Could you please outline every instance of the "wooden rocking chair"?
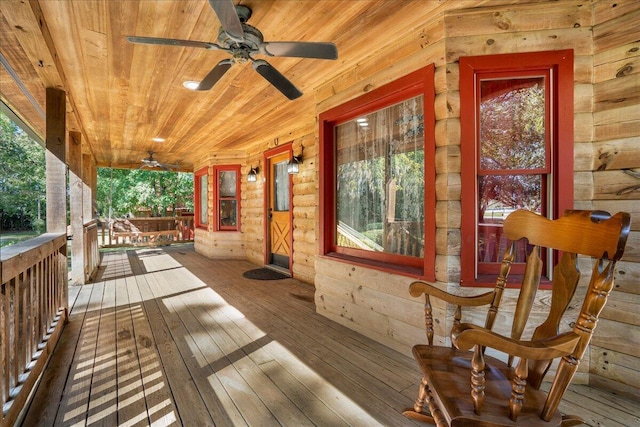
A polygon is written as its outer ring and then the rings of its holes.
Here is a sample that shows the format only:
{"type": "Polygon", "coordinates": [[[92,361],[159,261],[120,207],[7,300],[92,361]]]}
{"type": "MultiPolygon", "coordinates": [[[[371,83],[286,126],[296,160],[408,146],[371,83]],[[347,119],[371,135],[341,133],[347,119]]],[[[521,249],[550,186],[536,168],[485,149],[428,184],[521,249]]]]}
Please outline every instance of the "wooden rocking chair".
{"type": "Polygon", "coordinates": [[[441,426],[566,426],[582,424],[582,420],[575,416],[563,416],[556,410],[588,346],[599,316],[613,285],[615,264],[622,256],[630,228],[630,215],[624,212],[613,216],[601,211],[567,211],[563,217],[553,221],[527,211],[516,211],[506,218],[503,232],[510,241],[505,253],[494,291],[471,297],[453,295],[424,282],[416,281],[409,286],[413,297],[425,296],[426,331],[429,345],[414,345],[413,354],[424,374],[414,408],[404,411],[405,416],[441,426]],[[492,331],[514,255],[514,242],[526,237],[533,249],[528,257],[515,309],[510,337],[492,331]],[[533,330],[531,340],[523,340],[522,337],[540,281],[543,262],[539,256],[542,247],[552,248],[563,253],[552,274],[552,295],[548,317],[533,330]],[[597,258],[582,305],[574,321],[573,331],[558,333],[560,323],[576,290],[580,275],[577,266],[577,254],[597,258]],[[452,348],[433,346],[433,318],[430,297],[438,298],[456,306],[451,333],[452,348]],[[478,307],[488,305],[485,327],[461,322],[461,306],[478,307]],[[544,377],[555,358],[560,360],[549,393],[539,390],[544,377]],[[504,353],[507,363],[484,354],[487,347],[504,353]],[[426,401],[430,414],[422,412],[426,401]],[[519,361],[513,368],[515,357],[519,361]]]}

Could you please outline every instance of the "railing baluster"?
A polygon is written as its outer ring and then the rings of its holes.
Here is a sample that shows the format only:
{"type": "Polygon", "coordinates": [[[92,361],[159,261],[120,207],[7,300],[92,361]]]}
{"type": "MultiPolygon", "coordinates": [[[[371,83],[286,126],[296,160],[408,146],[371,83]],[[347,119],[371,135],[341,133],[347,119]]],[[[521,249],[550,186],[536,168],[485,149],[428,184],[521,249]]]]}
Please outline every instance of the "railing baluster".
{"type": "Polygon", "coordinates": [[[45,364],[59,337],[66,318],[67,276],[66,239],[65,234],[46,234],[5,249],[0,256],[1,267],[0,318],[0,396],[3,409],[1,425],[13,425],[28,399],[45,364]],[[54,326],[53,322],[59,313],[63,314],[54,326]],[[33,356],[41,349],[42,353],[36,360],[33,356]]]}

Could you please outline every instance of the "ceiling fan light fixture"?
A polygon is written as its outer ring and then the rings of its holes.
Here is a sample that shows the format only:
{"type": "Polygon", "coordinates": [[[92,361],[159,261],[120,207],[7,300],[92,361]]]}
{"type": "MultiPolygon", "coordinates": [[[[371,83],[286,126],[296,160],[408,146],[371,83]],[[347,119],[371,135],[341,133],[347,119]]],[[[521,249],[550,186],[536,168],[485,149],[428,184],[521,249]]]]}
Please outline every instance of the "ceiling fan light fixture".
{"type": "Polygon", "coordinates": [[[190,90],[196,90],[198,87],[200,83],[201,82],[195,81],[190,80],[188,81],[184,81],[183,84],[184,87],[190,90]]]}

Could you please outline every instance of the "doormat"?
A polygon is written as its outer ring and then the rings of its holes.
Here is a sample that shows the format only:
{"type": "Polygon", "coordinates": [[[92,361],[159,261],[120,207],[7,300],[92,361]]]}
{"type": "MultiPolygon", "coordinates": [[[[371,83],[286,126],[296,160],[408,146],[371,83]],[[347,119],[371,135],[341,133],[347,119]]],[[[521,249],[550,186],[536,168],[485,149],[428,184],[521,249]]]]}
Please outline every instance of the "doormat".
{"type": "Polygon", "coordinates": [[[289,276],[268,268],[259,268],[257,269],[249,270],[243,273],[243,277],[250,279],[259,280],[276,280],[289,278],[289,276]]]}

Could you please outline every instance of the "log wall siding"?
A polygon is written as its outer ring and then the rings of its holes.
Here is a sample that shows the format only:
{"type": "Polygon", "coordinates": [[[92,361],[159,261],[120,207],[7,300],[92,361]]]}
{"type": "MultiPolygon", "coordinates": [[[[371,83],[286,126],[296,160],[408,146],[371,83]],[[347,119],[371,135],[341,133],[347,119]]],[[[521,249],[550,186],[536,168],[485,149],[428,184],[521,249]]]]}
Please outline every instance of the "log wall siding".
{"type": "MultiPolygon", "coordinates": [[[[640,5],[624,2],[616,12],[615,2],[603,1],[591,3],[569,1],[547,4],[542,8],[535,4],[453,11],[447,13],[397,42],[405,46],[402,50],[384,49],[358,66],[358,73],[346,73],[318,90],[318,112],[323,111],[432,62],[436,65],[436,231],[436,281],[443,287],[463,293],[474,291],[459,288],[460,214],[460,107],[458,61],[460,56],[525,52],[572,48],[575,56],[574,77],[575,207],[584,209],[625,210],[631,212],[634,224],[623,262],[619,266],[616,287],[594,339],[592,362],[587,358],[581,366],[578,379],[611,386],[612,382],[622,382],[633,394],[640,388],[638,346],[634,339],[623,341],[621,336],[639,336],[637,316],[621,316],[624,311],[637,312],[640,266],[638,257],[640,220],[640,190],[630,191],[614,197],[610,195],[633,186],[637,179],[622,169],[639,169],[638,90],[639,36],[637,26],[640,5]],[[598,337],[613,335],[616,339],[609,343],[598,337]],[[411,43],[422,39],[420,46],[411,43]]],[[[316,262],[316,302],[318,311],[326,316],[405,353],[417,342],[424,340],[421,304],[406,298],[409,279],[356,267],[319,257],[316,262]]],[[[446,324],[440,324],[436,332],[443,341],[446,324]]],[[[505,297],[505,309],[513,300],[513,292],[505,297]]],[[[589,260],[582,260],[583,268],[590,269],[589,260]]],[[[435,306],[434,310],[445,311],[445,306],[435,306]]]]}
{"type": "MultiPolygon", "coordinates": [[[[578,379],[623,390],[637,395],[640,385],[638,343],[634,340],[603,340],[601,336],[640,336],[638,317],[631,314],[638,311],[640,288],[640,193],[638,180],[623,169],[640,170],[640,129],[638,83],[640,60],[640,35],[637,23],[640,19],[640,3],[628,1],[616,2],[606,0],[589,2],[567,1],[522,4],[444,11],[425,10],[422,22],[315,90],[318,114],[399,78],[430,63],[435,64],[436,253],[436,283],[452,292],[469,293],[474,289],[459,288],[461,225],[459,56],[468,56],[574,48],[574,207],[580,209],[626,210],[632,214],[632,231],[623,260],[618,267],[616,287],[594,338],[591,362],[586,358],[580,368],[578,379]]],[[[304,146],[304,161],[300,173],[293,177],[293,276],[315,285],[317,312],[406,354],[415,343],[424,341],[423,302],[408,296],[409,277],[391,274],[318,256],[319,213],[318,162],[318,123],[301,123],[298,129],[283,129],[276,139],[261,141],[262,150],[247,154],[243,162],[242,229],[244,252],[248,259],[259,264],[264,263],[264,152],[280,143],[293,143],[296,154],[300,146],[304,146]],[[246,183],[246,174],[251,166],[259,164],[261,169],[257,183],[246,183]]],[[[216,239],[206,238],[199,229],[196,233],[196,249],[204,254],[203,245],[214,246],[216,239]]],[[[445,330],[449,325],[442,323],[436,327],[436,340],[446,341],[445,330]]],[[[503,308],[514,303],[513,292],[507,291],[503,308]]],[[[443,313],[450,308],[434,304],[434,314],[443,313]]],[[[581,267],[589,269],[589,260],[581,260],[581,267]]],[[[219,159],[209,159],[207,164],[212,165],[219,159]]],[[[480,314],[471,312],[471,318],[480,314]]]]}
{"type": "Polygon", "coordinates": [[[627,210],[632,214],[632,229],[623,260],[619,265],[616,277],[616,287],[603,311],[592,342],[590,370],[590,383],[596,386],[605,386],[622,389],[638,398],[640,394],[640,287],[640,67],[640,4],[636,2],[617,2],[602,0],[593,4],[593,97],[592,110],[593,118],[592,163],[588,169],[593,175],[592,201],[582,200],[584,204],[592,203],[592,208],[612,211],[627,210]]]}

